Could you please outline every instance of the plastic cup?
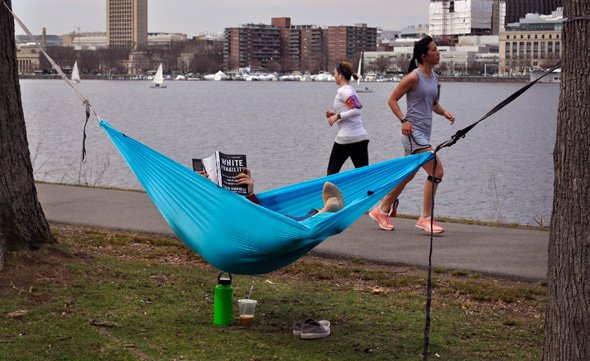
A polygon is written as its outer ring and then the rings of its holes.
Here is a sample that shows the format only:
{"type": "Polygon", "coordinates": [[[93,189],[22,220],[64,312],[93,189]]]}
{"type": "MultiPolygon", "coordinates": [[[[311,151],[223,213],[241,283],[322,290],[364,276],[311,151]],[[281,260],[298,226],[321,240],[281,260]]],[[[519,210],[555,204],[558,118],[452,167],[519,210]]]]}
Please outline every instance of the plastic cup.
{"type": "Polygon", "coordinates": [[[240,324],[246,326],[250,326],[253,322],[254,318],[255,308],[257,304],[257,301],[252,299],[239,299],[238,301],[240,320],[240,324]]]}

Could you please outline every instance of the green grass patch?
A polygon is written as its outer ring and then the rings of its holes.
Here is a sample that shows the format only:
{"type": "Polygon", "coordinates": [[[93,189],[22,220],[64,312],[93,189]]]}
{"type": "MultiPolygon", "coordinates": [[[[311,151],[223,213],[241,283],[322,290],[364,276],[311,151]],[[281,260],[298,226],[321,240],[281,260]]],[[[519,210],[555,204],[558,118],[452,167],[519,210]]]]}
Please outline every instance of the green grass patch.
{"type": "MultiPolygon", "coordinates": [[[[253,284],[253,298],[258,300],[254,326],[244,328],[238,324],[237,301],[234,310],[234,324],[223,327],[212,325],[213,295],[218,271],[206,264],[175,239],[158,236],[67,226],[53,226],[60,244],[34,252],[10,253],[6,270],[0,273],[0,359],[21,360],[363,360],[417,360],[421,354],[423,334],[426,272],[412,268],[377,265],[361,260],[327,259],[307,256],[288,267],[265,276],[234,276],[234,300],[245,297],[253,284]],[[330,319],[332,333],[329,337],[311,341],[302,340],[292,335],[293,322],[308,319],[330,319]],[[14,316],[17,310],[25,310],[27,314],[14,316]]],[[[439,270],[434,271],[430,358],[452,360],[538,360],[542,351],[545,287],[541,284],[486,277],[462,271],[439,270]]]]}

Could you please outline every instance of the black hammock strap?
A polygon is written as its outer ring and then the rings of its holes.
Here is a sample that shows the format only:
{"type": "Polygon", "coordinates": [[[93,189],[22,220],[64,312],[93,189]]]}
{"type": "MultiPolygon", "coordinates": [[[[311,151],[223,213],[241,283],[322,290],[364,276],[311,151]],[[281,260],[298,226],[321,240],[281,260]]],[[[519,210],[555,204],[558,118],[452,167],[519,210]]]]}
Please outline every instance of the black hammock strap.
{"type": "Polygon", "coordinates": [[[456,132],[450,139],[439,144],[435,150],[435,153],[439,151],[440,149],[454,145],[459,139],[464,138],[467,133],[478,124],[503,108],[521,95],[525,92],[544,77],[550,74],[561,66],[561,62],[560,61],[538,78],[530,82],[520,89],[515,92],[498,104],[481,118],[477,121],[466,127],[456,132]]]}

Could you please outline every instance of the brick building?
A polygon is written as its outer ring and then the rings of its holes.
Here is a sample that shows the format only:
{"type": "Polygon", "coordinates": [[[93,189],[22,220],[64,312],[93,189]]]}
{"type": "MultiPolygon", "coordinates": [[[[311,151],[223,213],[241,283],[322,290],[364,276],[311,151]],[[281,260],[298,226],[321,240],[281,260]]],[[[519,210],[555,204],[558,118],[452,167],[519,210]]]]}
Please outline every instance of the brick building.
{"type": "Polygon", "coordinates": [[[254,66],[260,66],[269,70],[269,65],[278,66],[281,71],[291,72],[295,70],[317,72],[321,70],[329,70],[339,61],[346,60],[357,63],[361,51],[376,51],[377,29],[361,24],[353,26],[333,26],[326,29],[313,25],[291,25],[291,18],[273,18],[270,25],[258,24],[249,24],[238,27],[225,29],[224,64],[224,69],[233,70],[240,67],[254,66]]]}
{"type": "Polygon", "coordinates": [[[328,69],[330,69],[340,62],[346,60],[351,62],[357,64],[360,57],[360,53],[364,51],[376,51],[377,45],[377,28],[369,27],[365,24],[357,24],[354,26],[332,26],[328,27],[326,40],[328,53],[327,62],[328,69]]]}

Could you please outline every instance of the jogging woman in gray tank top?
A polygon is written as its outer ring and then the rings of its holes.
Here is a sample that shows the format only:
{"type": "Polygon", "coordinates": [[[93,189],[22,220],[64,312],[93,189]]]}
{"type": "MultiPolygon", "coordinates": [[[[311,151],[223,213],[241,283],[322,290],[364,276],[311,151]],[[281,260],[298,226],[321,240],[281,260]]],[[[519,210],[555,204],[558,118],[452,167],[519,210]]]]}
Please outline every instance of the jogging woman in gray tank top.
{"type": "MultiPolygon", "coordinates": [[[[436,45],[431,37],[427,36],[416,42],[408,73],[392,92],[388,103],[392,111],[402,124],[401,129],[401,141],[405,151],[405,156],[434,150],[430,143],[432,125],[432,112],[444,116],[452,125],[455,119],[453,115],[442,107],[438,101],[440,92],[438,77],[433,68],[440,62],[440,55],[436,45]],[[407,102],[407,111],[404,116],[398,102],[405,94],[407,102]],[[416,68],[416,61],[421,65],[416,68]]],[[[433,160],[423,165],[423,168],[429,175],[424,188],[424,202],[421,214],[415,226],[430,234],[431,222],[430,218],[432,199],[438,184],[442,181],[443,173],[442,164],[437,156],[437,167],[433,175],[433,160]]],[[[408,182],[412,180],[414,174],[405,180],[382,199],[381,205],[374,208],[369,214],[383,230],[393,230],[394,226],[390,222],[390,216],[395,216],[399,196],[408,182]]],[[[433,233],[442,233],[445,229],[433,222],[433,233]]]]}

